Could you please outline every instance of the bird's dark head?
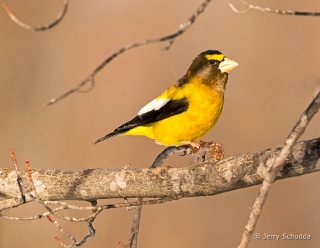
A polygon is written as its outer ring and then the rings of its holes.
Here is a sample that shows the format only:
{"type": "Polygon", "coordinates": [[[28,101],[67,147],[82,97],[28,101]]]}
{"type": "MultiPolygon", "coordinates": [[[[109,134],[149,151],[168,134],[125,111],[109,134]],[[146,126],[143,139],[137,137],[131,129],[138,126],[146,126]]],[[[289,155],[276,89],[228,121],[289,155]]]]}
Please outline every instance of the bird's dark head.
{"type": "Polygon", "coordinates": [[[212,84],[212,83],[217,84],[224,89],[227,80],[228,74],[233,69],[239,65],[236,62],[230,59],[226,58],[224,54],[216,50],[208,50],[201,53],[195,58],[190,66],[186,75],[189,79],[192,77],[196,77],[200,79],[205,83],[212,84]]]}

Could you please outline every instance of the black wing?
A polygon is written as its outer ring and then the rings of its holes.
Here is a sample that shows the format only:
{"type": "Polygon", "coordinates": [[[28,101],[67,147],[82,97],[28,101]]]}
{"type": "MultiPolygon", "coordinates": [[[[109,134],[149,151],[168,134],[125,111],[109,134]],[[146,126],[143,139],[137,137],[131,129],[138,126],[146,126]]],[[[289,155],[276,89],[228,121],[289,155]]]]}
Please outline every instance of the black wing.
{"type": "Polygon", "coordinates": [[[181,113],[185,112],[188,108],[189,104],[187,98],[186,100],[186,97],[178,100],[171,100],[169,101],[163,106],[158,110],[153,110],[148,112],[141,115],[138,115],[130,121],[124,124],[117,128],[111,133],[95,141],[94,144],[95,144],[109,138],[126,132],[138,126],[146,126],[158,121],[162,120],[181,113]]]}

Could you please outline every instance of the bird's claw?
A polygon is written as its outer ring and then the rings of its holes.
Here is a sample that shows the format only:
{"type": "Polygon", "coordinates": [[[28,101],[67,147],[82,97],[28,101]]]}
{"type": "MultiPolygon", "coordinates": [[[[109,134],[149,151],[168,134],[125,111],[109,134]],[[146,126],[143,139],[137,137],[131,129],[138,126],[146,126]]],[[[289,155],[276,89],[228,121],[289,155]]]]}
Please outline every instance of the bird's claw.
{"type": "Polygon", "coordinates": [[[183,151],[183,153],[178,155],[183,156],[187,155],[187,151],[183,151]]]}

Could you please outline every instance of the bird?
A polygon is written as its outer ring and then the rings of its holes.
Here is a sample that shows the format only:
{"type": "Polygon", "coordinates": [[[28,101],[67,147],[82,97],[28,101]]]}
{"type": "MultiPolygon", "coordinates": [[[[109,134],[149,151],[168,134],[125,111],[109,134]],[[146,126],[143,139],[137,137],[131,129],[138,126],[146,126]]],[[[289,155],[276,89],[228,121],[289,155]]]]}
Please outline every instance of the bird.
{"type": "Polygon", "coordinates": [[[95,141],[95,144],[115,136],[130,135],[138,135],[153,139],[157,143],[164,146],[174,146],[178,147],[187,144],[193,144],[211,129],[215,125],[219,118],[223,107],[225,90],[228,79],[228,73],[238,66],[238,63],[233,60],[229,59],[222,53],[217,50],[208,50],[199,54],[192,62],[185,75],[168,88],[157,97],[142,108],[133,119],[120,126],[110,133],[95,141]]]}

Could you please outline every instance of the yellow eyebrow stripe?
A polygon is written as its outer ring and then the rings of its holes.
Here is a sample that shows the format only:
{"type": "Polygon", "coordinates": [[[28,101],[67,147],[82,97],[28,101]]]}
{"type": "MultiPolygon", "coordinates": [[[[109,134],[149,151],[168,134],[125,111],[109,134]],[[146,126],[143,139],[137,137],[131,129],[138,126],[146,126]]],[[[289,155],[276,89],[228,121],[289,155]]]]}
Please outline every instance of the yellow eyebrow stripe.
{"type": "Polygon", "coordinates": [[[225,54],[211,54],[213,55],[208,54],[204,56],[209,60],[213,60],[222,61],[225,56],[223,55],[225,54]]]}

